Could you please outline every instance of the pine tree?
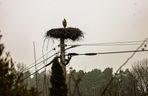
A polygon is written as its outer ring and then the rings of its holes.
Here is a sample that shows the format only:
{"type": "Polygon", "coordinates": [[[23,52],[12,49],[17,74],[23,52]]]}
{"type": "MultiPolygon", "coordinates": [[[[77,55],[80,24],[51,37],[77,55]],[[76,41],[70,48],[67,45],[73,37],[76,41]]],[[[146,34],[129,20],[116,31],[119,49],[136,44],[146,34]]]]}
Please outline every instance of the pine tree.
{"type": "MultiPolygon", "coordinates": [[[[38,94],[37,90],[33,89],[35,88],[28,89],[26,85],[24,85],[23,80],[23,73],[19,71],[17,71],[14,65],[14,63],[12,59],[9,54],[9,53],[4,52],[4,44],[0,43],[0,96],[38,96],[38,94]]],[[[0,34],[0,40],[2,36],[0,34]]]]}
{"type": "Polygon", "coordinates": [[[65,83],[65,79],[66,80],[63,74],[63,70],[59,62],[57,57],[55,57],[53,61],[52,70],[52,74],[50,80],[52,87],[50,89],[50,96],[67,96],[67,87],[65,83]]]}

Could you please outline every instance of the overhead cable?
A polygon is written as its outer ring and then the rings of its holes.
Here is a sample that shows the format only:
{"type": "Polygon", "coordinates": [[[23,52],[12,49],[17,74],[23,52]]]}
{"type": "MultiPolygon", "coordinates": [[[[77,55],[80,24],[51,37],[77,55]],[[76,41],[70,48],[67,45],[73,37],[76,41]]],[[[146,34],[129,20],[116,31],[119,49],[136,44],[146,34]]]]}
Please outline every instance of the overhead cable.
{"type": "MultiPolygon", "coordinates": [[[[34,67],[36,66],[34,65],[30,67],[24,70],[27,70],[25,71],[24,72],[24,73],[34,67]]],[[[57,54],[56,52],[55,54],[54,54],[44,60],[47,60],[51,58],[57,54]]],[[[43,60],[39,62],[35,65],[38,65],[42,63],[43,61],[43,60]]]]}
{"type": "MultiPolygon", "coordinates": [[[[32,69],[30,68],[35,67],[35,62],[34,62],[30,64],[22,71],[25,71],[27,69],[32,69]]],[[[41,63],[42,62],[44,61],[40,61],[39,63],[39,59],[40,60],[44,57],[42,56],[36,60],[36,63],[37,65],[41,63]]],[[[50,53],[54,50],[55,50],[55,49],[57,46],[51,49],[51,50],[44,54],[44,56],[50,53]]]]}
{"type": "MultiPolygon", "coordinates": [[[[34,62],[33,65],[27,68],[24,69],[26,70],[22,70],[25,72],[35,67],[35,66],[34,62]]],[[[48,56],[45,60],[44,58],[45,61],[51,58],[59,53],[60,52],[57,52],[55,53],[49,57],[48,56]]],[[[77,46],[71,46],[67,48],[64,50],[68,50],[72,48],[75,48],[77,46]]],[[[38,62],[36,65],[36,66],[43,63],[43,59],[42,61],[38,62]]],[[[47,53],[46,52],[46,54],[47,54],[47,53]]],[[[44,53],[44,55],[45,55],[45,54],[44,53]]],[[[41,56],[41,58],[42,58],[42,57],[41,56]]]]}
{"type": "Polygon", "coordinates": [[[114,42],[100,43],[95,43],[81,44],[66,44],[66,46],[114,46],[127,45],[140,45],[142,41],[125,41],[123,42],[114,42]]]}
{"type": "Polygon", "coordinates": [[[131,50],[129,51],[118,51],[106,52],[92,53],[81,53],[83,54],[79,53],[81,54],[77,53],[69,53],[66,55],[76,56],[83,55],[90,56],[99,55],[108,54],[112,54],[125,53],[137,52],[141,52],[148,51],[148,50],[140,50],[134,51],[136,50],[131,50]]]}
{"type": "Polygon", "coordinates": [[[53,63],[53,59],[51,62],[45,65],[39,69],[29,75],[22,79],[23,80],[27,79],[28,78],[41,70],[46,67],[53,63]]]}

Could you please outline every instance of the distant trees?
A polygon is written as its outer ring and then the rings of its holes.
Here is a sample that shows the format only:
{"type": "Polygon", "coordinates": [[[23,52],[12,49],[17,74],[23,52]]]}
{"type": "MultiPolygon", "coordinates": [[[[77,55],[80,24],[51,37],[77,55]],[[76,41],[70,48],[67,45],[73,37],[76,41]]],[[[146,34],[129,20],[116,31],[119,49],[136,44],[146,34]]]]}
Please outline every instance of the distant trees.
{"type": "Polygon", "coordinates": [[[116,75],[113,80],[109,87],[108,88],[105,95],[103,96],[138,96],[134,94],[136,93],[134,92],[138,92],[137,91],[134,86],[136,86],[136,80],[134,76],[133,78],[133,76],[129,70],[122,71],[122,70],[117,74],[116,75]]]}
{"type": "Polygon", "coordinates": [[[68,77],[70,78],[74,78],[75,79],[70,79],[70,82],[72,82],[67,84],[72,84],[67,86],[70,86],[70,89],[69,89],[71,93],[76,92],[75,94],[68,95],[71,96],[100,96],[100,94],[103,88],[106,84],[107,80],[108,82],[112,76],[112,68],[107,68],[103,71],[96,69],[93,70],[89,72],[85,72],[81,70],[77,72],[75,70],[71,71],[71,72],[68,77]],[[76,85],[77,84],[78,84],[77,86],[78,90],[75,91],[76,85]],[[79,90],[80,88],[80,92],[79,94],[79,90]],[[72,77],[73,76],[75,77],[72,77]]]}
{"type": "MultiPolygon", "coordinates": [[[[67,75],[67,86],[68,86],[67,91],[69,92],[68,95],[69,96],[100,96],[107,84],[113,76],[115,77],[114,78],[112,82],[105,92],[104,96],[148,96],[148,59],[137,62],[137,63],[134,64],[133,68],[130,70],[128,69],[124,71],[122,70],[115,76],[114,76],[113,71],[113,69],[111,68],[106,68],[106,69],[102,71],[98,69],[94,69],[94,70],[88,72],[84,72],[83,70],[78,71],[78,72],[75,70],[70,70],[72,71],[68,74],[67,75]]],[[[59,86],[63,86],[62,83],[66,86],[63,82],[66,79],[62,77],[63,74],[61,68],[57,59],[54,59],[54,63],[52,67],[52,75],[48,75],[48,78],[50,78],[49,83],[51,80],[52,85],[50,84],[46,86],[50,86],[50,93],[52,93],[53,94],[49,96],[63,96],[59,93],[65,92],[67,92],[62,89],[67,87],[61,87],[59,86]]],[[[43,87],[43,73],[38,73],[39,85],[40,91],[42,91],[43,87]]],[[[31,78],[29,78],[27,79],[33,83],[29,83],[29,85],[35,84],[35,77],[31,78]]],[[[28,74],[30,73],[25,73],[28,74]]],[[[44,95],[39,95],[42,96],[44,95]]]]}
{"type": "MultiPolygon", "coordinates": [[[[29,88],[29,90],[25,84],[23,84],[23,75],[25,75],[21,72],[16,70],[15,65],[14,67],[14,63],[12,59],[9,54],[9,53],[4,52],[4,46],[1,42],[0,45],[0,96],[38,96],[38,91],[34,89],[36,88],[29,88]]],[[[0,40],[1,38],[3,36],[0,36],[0,40]]]]}
{"type": "MultiPolygon", "coordinates": [[[[105,94],[102,96],[148,96],[148,59],[137,62],[137,63],[134,64],[133,68],[130,70],[126,69],[128,70],[122,71],[122,70],[117,74],[116,75],[111,83],[107,89],[105,94]]],[[[101,96],[101,94],[106,86],[108,82],[109,82],[113,75],[113,71],[112,68],[107,68],[103,71],[96,69],[93,70],[89,72],[83,72],[82,70],[78,72],[74,71],[73,72],[73,73],[75,77],[79,77],[79,75],[82,77],[80,82],[79,85],[81,96],[101,96]],[[82,75],[83,73],[83,77],[82,75]]],[[[74,83],[70,83],[68,84],[72,84],[71,89],[73,89],[74,83]]],[[[70,81],[73,82],[75,81],[70,81]]],[[[73,95],[76,96],[78,95],[73,95]]],[[[73,96],[72,94],[71,96],[73,96]]]]}

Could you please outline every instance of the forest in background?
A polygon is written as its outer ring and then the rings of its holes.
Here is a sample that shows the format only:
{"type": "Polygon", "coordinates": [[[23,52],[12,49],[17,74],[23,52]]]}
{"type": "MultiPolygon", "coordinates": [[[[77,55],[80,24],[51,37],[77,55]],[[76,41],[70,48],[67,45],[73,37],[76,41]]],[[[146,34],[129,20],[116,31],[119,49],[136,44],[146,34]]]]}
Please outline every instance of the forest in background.
{"type": "MultiPolygon", "coordinates": [[[[106,68],[106,69],[102,71],[99,69],[95,69],[89,72],[85,72],[82,70],[81,70],[77,72],[73,69],[71,67],[70,72],[67,76],[67,80],[68,96],[102,96],[103,91],[105,90],[105,88],[111,79],[114,77],[113,81],[111,83],[106,90],[106,91],[103,95],[104,96],[148,96],[148,59],[144,59],[146,60],[139,61],[135,64],[134,65],[131,70],[127,69],[125,71],[121,70],[119,73],[115,74],[113,73],[113,69],[111,68],[106,68]]],[[[37,73],[38,90],[41,92],[40,96],[47,96],[44,94],[49,94],[49,89],[51,88],[50,77],[51,74],[46,74],[46,83],[45,81],[44,72],[40,72],[42,73],[37,73]]],[[[34,75],[31,79],[31,77],[26,79],[25,81],[26,83],[29,87],[36,86],[35,79],[36,81],[36,75],[34,75]]],[[[28,70],[25,74],[26,76],[30,75],[30,72],[28,70]]]]}

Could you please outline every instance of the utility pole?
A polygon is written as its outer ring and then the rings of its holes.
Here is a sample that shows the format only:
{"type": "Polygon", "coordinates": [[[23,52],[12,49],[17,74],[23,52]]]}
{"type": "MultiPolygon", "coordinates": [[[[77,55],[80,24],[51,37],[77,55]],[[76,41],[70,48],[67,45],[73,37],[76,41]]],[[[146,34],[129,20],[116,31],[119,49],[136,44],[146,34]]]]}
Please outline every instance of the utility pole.
{"type": "MultiPolygon", "coordinates": [[[[60,60],[61,58],[60,62],[61,60],[61,65],[63,69],[63,74],[65,77],[66,79],[66,71],[65,58],[65,39],[64,38],[60,38],[60,60]]],[[[64,19],[62,23],[64,28],[65,29],[66,29],[67,23],[66,19],[64,19]]]]}
{"type": "Polygon", "coordinates": [[[66,71],[65,58],[65,42],[64,38],[60,38],[60,57],[61,65],[63,69],[63,73],[66,78],[66,71]]]}

